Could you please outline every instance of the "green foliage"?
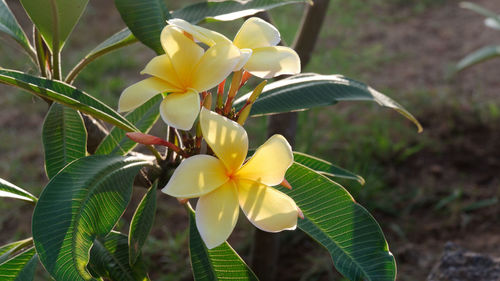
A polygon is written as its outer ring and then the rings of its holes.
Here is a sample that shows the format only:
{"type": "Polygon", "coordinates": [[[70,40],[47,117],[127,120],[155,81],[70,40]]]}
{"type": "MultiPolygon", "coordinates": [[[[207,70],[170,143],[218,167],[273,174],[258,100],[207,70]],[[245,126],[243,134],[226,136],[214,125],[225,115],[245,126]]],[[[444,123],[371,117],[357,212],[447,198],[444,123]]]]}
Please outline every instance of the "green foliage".
{"type": "Polygon", "coordinates": [[[159,54],[163,53],[160,41],[160,33],[166,23],[165,21],[170,18],[168,10],[163,0],[144,0],[140,1],[132,0],[115,0],[115,4],[122,18],[136,38],[159,54]]]}
{"type": "Polygon", "coordinates": [[[22,29],[5,1],[6,0],[0,0],[0,31],[6,34],[13,39],[24,48],[27,53],[33,58],[36,56],[34,51],[28,40],[27,36],[22,29]]]}
{"type": "Polygon", "coordinates": [[[6,70],[0,69],[0,83],[18,87],[40,97],[60,103],[103,120],[129,131],[135,131],[136,129],[128,120],[112,109],[97,99],[65,83],[29,75],[18,71],[6,70]]]}
{"type": "Polygon", "coordinates": [[[38,260],[34,246],[17,254],[8,260],[0,264],[0,276],[1,280],[6,281],[28,281],[33,280],[34,274],[38,260]]]}
{"type": "Polygon", "coordinates": [[[49,48],[57,50],[61,49],[86,7],[88,0],[74,0],[70,1],[62,0],[39,0],[35,1],[29,0],[20,0],[23,6],[30,18],[42,35],[49,48]]]}
{"type": "Polygon", "coordinates": [[[81,70],[92,61],[101,56],[108,53],[120,48],[137,42],[137,39],[133,35],[128,28],[124,28],[124,29],[114,34],[110,37],[101,43],[96,47],[81,60],[70,72],[65,80],[67,83],[72,83],[81,70]]]}
{"type": "MultiPolygon", "coordinates": [[[[158,95],[128,114],[125,118],[135,125],[140,132],[147,133],[149,131],[159,118],[159,107],[162,97],[158,95]]],[[[126,131],[118,127],[114,127],[102,141],[94,154],[101,155],[109,154],[118,155],[125,155],[135,147],[138,144],[126,137],[126,131]]]]}
{"type": "Polygon", "coordinates": [[[82,117],[78,112],[70,108],[54,102],[50,108],[45,119],[42,130],[42,139],[44,147],[45,157],[45,169],[49,179],[56,175],[59,171],[72,161],[86,156],[87,138],[87,134],[82,117]]]}
{"type": "Polygon", "coordinates": [[[149,189],[141,201],[135,212],[130,225],[129,238],[128,242],[129,248],[129,264],[135,264],[141,252],[141,249],[146,241],[150,231],[153,226],[154,219],[156,211],[156,204],[157,182],[154,183],[149,189]]]}
{"type": "MultiPolygon", "coordinates": [[[[303,110],[314,107],[331,105],[341,101],[373,101],[382,106],[388,107],[393,109],[400,113],[414,123],[417,127],[419,132],[422,131],[422,127],[415,117],[395,101],[370,87],[360,82],[338,75],[301,74],[292,77],[268,84],[264,89],[258,100],[252,105],[251,115],[253,116],[303,110]]],[[[238,109],[244,105],[251,93],[249,93],[235,101],[235,107],[238,109]]]]}
{"type": "MultiPolygon", "coordinates": [[[[469,54],[458,62],[455,67],[454,71],[457,72],[467,69],[467,68],[480,63],[500,56],[500,46],[492,45],[494,46],[486,46],[479,49],[469,54]]],[[[500,30],[500,13],[498,15],[491,11],[479,5],[469,2],[461,2],[460,5],[463,8],[468,9],[482,15],[486,17],[485,22],[484,22],[486,26],[495,29],[500,30]]]]}
{"type": "Polygon", "coordinates": [[[128,238],[126,235],[113,231],[104,238],[98,239],[95,240],[90,253],[90,257],[88,269],[96,275],[95,277],[103,277],[110,280],[131,281],[143,281],[148,280],[146,269],[141,257],[137,256],[136,262],[129,264],[129,255],[128,238]]]}
{"type": "Polygon", "coordinates": [[[225,242],[219,246],[213,249],[208,249],[202,239],[196,226],[194,211],[189,207],[187,207],[189,215],[190,226],[189,229],[189,248],[194,279],[197,281],[204,280],[221,280],[225,279],[230,280],[258,280],[254,273],[252,271],[231,247],[227,242],[225,242]]]}
{"type": "Polygon", "coordinates": [[[28,192],[17,186],[0,178],[0,197],[6,197],[19,199],[31,202],[36,203],[37,199],[37,198],[28,192]]]}
{"type": "Polygon", "coordinates": [[[335,177],[348,179],[357,181],[362,185],[366,182],[362,177],[342,168],[336,166],[329,162],[307,154],[298,152],[294,152],[294,161],[307,167],[317,172],[318,173],[328,177],[335,177]]]}
{"type": "Polygon", "coordinates": [[[37,251],[46,270],[57,280],[90,280],[91,276],[86,269],[86,264],[89,258],[89,252],[95,238],[106,236],[112,229],[124,211],[131,197],[133,179],[141,167],[149,163],[140,159],[131,157],[91,156],[76,161],[67,166],[49,182],[42,193],[39,201],[34,210],[32,224],[33,237],[37,251]]]}
{"type": "Polygon", "coordinates": [[[229,1],[224,1],[202,2],[193,4],[172,12],[172,18],[180,18],[192,23],[198,23],[203,20],[207,20],[230,21],[248,16],[284,5],[302,3],[312,3],[308,0],[268,0],[238,1],[231,0],[229,1]]]}
{"type": "Polygon", "coordinates": [[[299,164],[295,164],[287,170],[286,178],[293,188],[290,190],[280,187],[281,191],[292,197],[303,213],[305,218],[299,221],[298,227],[325,247],[330,253],[337,270],[351,280],[396,280],[396,265],[394,257],[389,251],[388,246],[381,229],[372,216],[360,205],[355,202],[351,196],[343,187],[312,170],[299,164]]]}

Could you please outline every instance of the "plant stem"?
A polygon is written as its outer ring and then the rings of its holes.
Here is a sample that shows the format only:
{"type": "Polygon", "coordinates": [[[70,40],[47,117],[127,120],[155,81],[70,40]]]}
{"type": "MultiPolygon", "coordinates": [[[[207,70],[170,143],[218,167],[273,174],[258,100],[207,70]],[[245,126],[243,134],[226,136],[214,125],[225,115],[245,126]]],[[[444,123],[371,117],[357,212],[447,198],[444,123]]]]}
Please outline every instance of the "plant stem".
{"type": "Polygon", "coordinates": [[[52,70],[53,78],[56,80],[61,80],[60,50],[59,33],[59,23],[58,10],[56,4],[54,0],[50,1],[51,5],[53,20],[53,26],[52,31],[53,35],[52,42],[52,70]]]}

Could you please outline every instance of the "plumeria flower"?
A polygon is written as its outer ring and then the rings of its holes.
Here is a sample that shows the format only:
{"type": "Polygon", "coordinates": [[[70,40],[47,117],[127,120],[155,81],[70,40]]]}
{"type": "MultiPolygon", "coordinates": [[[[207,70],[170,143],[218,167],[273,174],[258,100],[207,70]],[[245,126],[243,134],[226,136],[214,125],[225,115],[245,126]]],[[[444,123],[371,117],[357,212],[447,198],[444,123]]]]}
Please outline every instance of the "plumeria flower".
{"type": "MultiPolygon", "coordinates": [[[[284,74],[299,74],[301,69],[299,56],[293,49],[282,46],[276,46],[281,40],[279,31],[274,26],[259,18],[253,17],[244,22],[235,37],[232,43],[239,48],[242,54],[242,58],[234,70],[237,71],[242,68],[254,75],[258,77],[266,79],[278,76],[284,74]]],[[[190,34],[196,39],[210,46],[223,42],[231,41],[221,34],[195,25],[181,19],[170,19],[167,23],[178,27],[190,34]]]]}
{"type": "Polygon", "coordinates": [[[199,197],[196,207],[196,223],[201,236],[208,248],[213,248],[224,242],[230,235],[236,224],[240,207],[253,225],[262,230],[269,232],[276,232],[295,229],[297,224],[298,208],[292,198],[271,187],[280,184],[284,179],[285,173],[294,160],[290,145],[282,135],[274,135],[260,147],[256,151],[254,155],[243,165],[248,149],[248,136],[243,127],[234,121],[203,108],[200,114],[200,124],[204,138],[217,157],[206,155],[198,155],[187,158],[178,167],[167,184],[162,190],[166,194],[180,198],[192,198],[199,197]]]}
{"type": "Polygon", "coordinates": [[[165,53],[152,59],[141,73],[153,76],[130,86],[123,91],[119,100],[119,111],[129,111],[141,105],[159,93],[167,93],[160,106],[160,113],[163,120],[169,125],[182,130],[190,130],[200,111],[200,100],[199,93],[211,89],[225,79],[232,71],[241,58],[239,49],[231,44],[213,44],[206,52],[180,30],[172,26],[166,26],[161,33],[161,43],[165,53]]]}

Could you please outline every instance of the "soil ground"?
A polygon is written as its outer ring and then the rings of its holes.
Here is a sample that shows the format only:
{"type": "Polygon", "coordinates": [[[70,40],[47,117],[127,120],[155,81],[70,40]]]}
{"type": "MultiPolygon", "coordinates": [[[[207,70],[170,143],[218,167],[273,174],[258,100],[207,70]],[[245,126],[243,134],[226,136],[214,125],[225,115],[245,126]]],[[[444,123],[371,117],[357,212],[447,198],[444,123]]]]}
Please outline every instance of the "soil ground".
{"type": "MultiPolygon", "coordinates": [[[[326,54],[332,49],[347,49],[353,62],[351,66],[335,60],[325,62],[323,56],[313,59],[307,71],[326,71],[346,74],[385,92],[415,113],[425,129],[422,135],[395,132],[389,139],[390,144],[404,138],[406,143],[419,148],[414,152],[402,158],[399,150],[391,150],[389,155],[371,154],[364,157],[373,158],[383,172],[379,176],[385,187],[381,193],[359,198],[359,202],[369,208],[382,227],[398,263],[398,281],[424,280],[439,257],[446,241],[453,241],[469,250],[500,256],[500,177],[500,59],[481,64],[449,79],[449,71],[455,62],[471,51],[488,44],[500,44],[500,32],[484,28],[481,15],[459,8],[458,1],[447,0],[436,3],[419,10],[403,1],[396,1],[392,4],[371,4],[372,10],[359,12],[355,25],[339,27],[337,19],[328,16],[325,29],[335,28],[334,32],[324,32],[316,50],[317,54],[326,54]],[[372,60],[362,62],[367,56],[372,60]]],[[[46,106],[26,95],[14,98],[15,91],[0,86],[0,147],[1,151],[0,178],[8,179],[38,194],[41,186],[47,182],[43,169],[40,134],[46,106]]],[[[150,256],[151,268],[160,268],[161,272],[154,273],[151,280],[189,280],[192,276],[185,270],[188,265],[185,240],[187,221],[184,210],[176,207],[176,201],[160,195],[157,223],[150,242],[145,250],[150,256]]],[[[332,267],[329,255],[304,235],[284,233],[278,268],[279,280],[338,280],[339,276],[332,267]]],[[[85,17],[90,26],[77,28],[76,33],[91,30],[95,33],[70,42],[68,49],[86,46],[80,53],[68,54],[74,61],[92,46],[120,27],[119,18],[109,1],[90,1],[94,6],[85,17]],[[106,26],[113,31],[105,31],[99,26],[106,26]]],[[[25,237],[30,231],[31,207],[12,200],[2,200],[0,222],[0,244],[25,237]]],[[[107,75],[120,75],[125,80],[106,84],[117,97],[124,85],[137,80],[137,71],[153,54],[142,47],[132,47],[141,55],[129,64],[121,64],[107,75]]],[[[381,108],[362,108],[364,114],[347,110],[352,104],[334,106],[335,112],[356,125],[370,127],[372,118],[388,118],[395,123],[403,123],[400,116],[384,112],[382,117],[381,108]]],[[[232,238],[238,251],[246,258],[249,252],[248,230],[252,228],[242,221],[232,238]]],[[[496,0],[479,0],[475,2],[500,13],[500,3],[496,0]]],[[[332,148],[321,151],[329,154],[329,161],[339,155],[339,149],[332,148]]],[[[322,118],[327,118],[332,112],[312,112],[322,118]]],[[[7,58],[3,63],[17,64],[7,58]]],[[[372,128],[365,137],[377,130],[372,128]]],[[[81,86],[88,86],[83,78],[81,86]]],[[[15,6],[16,1],[6,1],[15,6]]]]}

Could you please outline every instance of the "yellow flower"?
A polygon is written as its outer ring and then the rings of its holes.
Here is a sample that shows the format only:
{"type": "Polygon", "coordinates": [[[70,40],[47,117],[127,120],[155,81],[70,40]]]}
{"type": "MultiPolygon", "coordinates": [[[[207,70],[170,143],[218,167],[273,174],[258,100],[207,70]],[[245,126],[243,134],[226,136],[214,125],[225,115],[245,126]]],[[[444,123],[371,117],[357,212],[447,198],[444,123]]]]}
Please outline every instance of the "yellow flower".
{"type": "Polygon", "coordinates": [[[232,71],[241,58],[240,50],[231,44],[213,44],[206,52],[180,30],[172,26],[166,26],[161,33],[161,41],[165,54],[152,59],[141,73],[153,76],[130,86],[123,91],[119,100],[119,111],[129,111],[141,105],[154,96],[160,93],[168,93],[159,107],[162,119],[169,125],[179,129],[186,130],[191,128],[198,115],[200,108],[200,98],[198,93],[211,89],[225,79],[232,71]]]}
{"type": "MultiPolygon", "coordinates": [[[[242,56],[240,63],[235,67],[234,72],[243,68],[251,74],[264,79],[275,77],[284,74],[298,74],[301,70],[299,57],[293,49],[282,46],[276,46],[280,41],[280,33],[274,26],[259,18],[253,17],[244,22],[233,40],[233,44],[240,49],[242,56]]],[[[191,24],[181,19],[172,19],[167,22],[184,30],[198,40],[210,46],[223,42],[231,42],[224,36],[216,32],[197,26],[191,24]]]]}
{"type": "Polygon", "coordinates": [[[283,181],[286,170],[290,167],[293,161],[293,156],[290,145],[282,135],[274,135],[260,147],[256,151],[252,158],[243,165],[248,149],[248,139],[246,131],[237,123],[202,107],[200,115],[200,122],[203,136],[218,158],[208,155],[198,155],[185,159],[175,171],[168,183],[162,190],[166,194],[181,198],[190,198],[199,197],[196,208],[196,223],[201,236],[208,248],[213,248],[224,242],[230,235],[237,221],[239,210],[238,204],[249,220],[258,228],[270,232],[276,232],[295,229],[297,224],[298,209],[293,199],[281,192],[271,187],[279,184],[283,181]]]}

